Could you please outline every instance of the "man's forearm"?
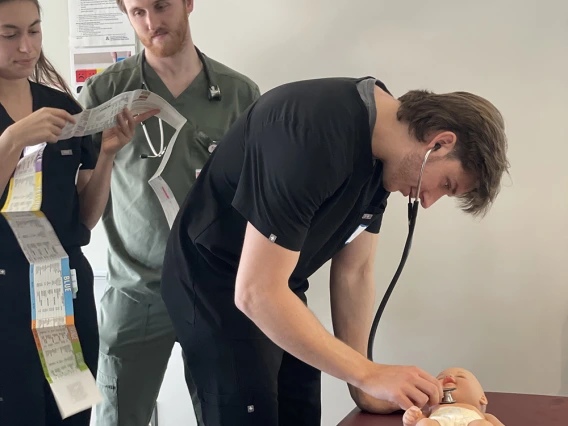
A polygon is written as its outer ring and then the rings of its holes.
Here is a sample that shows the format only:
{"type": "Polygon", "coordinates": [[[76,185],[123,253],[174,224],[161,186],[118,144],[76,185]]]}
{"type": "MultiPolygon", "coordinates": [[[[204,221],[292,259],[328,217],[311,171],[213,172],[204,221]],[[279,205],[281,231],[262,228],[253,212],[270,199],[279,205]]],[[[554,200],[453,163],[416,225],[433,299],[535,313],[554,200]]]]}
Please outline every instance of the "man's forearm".
{"type": "Polygon", "coordinates": [[[274,342],[283,349],[308,364],[335,377],[357,386],[361,384],[371,363],[363,356],[328,333],[323,326],[295,294],[285,285],[271,286],[271,292],[259,290],[250,295],[246,302],[238,303],[239,308],[274,342]]]}
{"type": "MultiPolygon", "coordinates": [[[[371,270],[362,269],[357,273],[345,273],[341,266],[332,263],[330,274],[330,287],[332,318],[335,335],[341,340],[365,356],[367,355],[367,347],[369,334],[372,322],[375,293],[374,277],[371,270]]],[[[349,383],[349,389],[351,396],[361,410],[377,413],[388,413],[398,410],[399,406],[388,401],[377,400],[349,383]]]]}
{"type": "Polygon", "coordinates": [[[114,156],[105,154],[101,152],[95,168],[90,179],[80,194],[80,209],[82,222],[90,229],[93,229],[103,213],[107,203],[110,189],[110,184],[111,176],[114,160],[114,156]]]}
{"type": "MultiPolygon", "coordinates": [[[[335,335],[342,341],[366,357],[367,340],[371,324],[371,319],[374,302],[374,285],[373,274],[362,273],[358,274],[346,274],[340,268],[332,264],[330,275],[330,289],[332,320],[335,335]]],[[[364,405],[365,396],[361,390],[350,384],[349,389],[352,398],[359,404],[364,405]]],[[[358,407],[367,410],[364,406],[358,407]]]]}
{"type": "Polygon", "coordinates": [[[332,318],[335,335],[341,340],[366,357],[368,338],[372,322],[375,292],[374,287],[374,278],[372,272],[362,272],[358,274],[344,274],[332,265],[330,276],[330,291],[332,318]]]}

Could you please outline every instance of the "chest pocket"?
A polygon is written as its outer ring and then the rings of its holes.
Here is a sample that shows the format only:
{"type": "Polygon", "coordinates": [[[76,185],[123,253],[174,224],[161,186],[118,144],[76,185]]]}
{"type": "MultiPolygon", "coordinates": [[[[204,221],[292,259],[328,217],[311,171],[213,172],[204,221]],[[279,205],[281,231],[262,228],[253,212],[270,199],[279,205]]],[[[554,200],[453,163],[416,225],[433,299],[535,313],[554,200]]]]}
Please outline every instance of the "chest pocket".
{"type": "Polygon", "coordinates": [[[372,221],[374,215],[370,213],[366,213],[362,215],[362,216],[359,224],[355,230],[347,240],[345,241],[345,245],[349,244],[350,243],[358,236],[364,231],[365,231],[372,221]]]}
{"type": "Polygon", "coordinates": [[[47,144],[44,153],[44,171],[46,178],[53,182],[58,182],[58,184],[63,186],[68,185],[68,181],[76,184],[81,160],[81,150],[80,145],[76,143],[72,143],[73,139],[65,141],[60,141],[55,144],[47,144]]]}
{"type": "Polygon", "coordinates": [[[195,142],[192,147],[190,154],[190,168],[195,171],[195,177],[199,176],[199,173],[217,147],[224,133],[221,129],[198,129],[195,130],[194,139],[195,142]]]}

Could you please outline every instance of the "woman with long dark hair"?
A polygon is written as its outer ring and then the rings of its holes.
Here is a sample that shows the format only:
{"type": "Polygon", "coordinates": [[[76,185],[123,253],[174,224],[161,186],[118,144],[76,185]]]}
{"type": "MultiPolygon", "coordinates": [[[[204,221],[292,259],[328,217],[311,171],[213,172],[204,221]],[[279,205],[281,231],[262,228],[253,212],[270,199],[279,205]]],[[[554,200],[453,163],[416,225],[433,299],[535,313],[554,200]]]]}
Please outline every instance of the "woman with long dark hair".
{"type": "MultiPolygon", "coordinates": [[[[42,52],[42,39],[39,2],[35,0],[0,0],[0,210],[6,202],[10,178],[27,148],[46,142],[42,163],[42,199],[41,210],[49,221],[69,258],[70,268],[76,270],[78,291],[73,303],[76,327],[86,364],[96,378],[99,339],[93,288],[93,274],[90,264],[84,256],[81,247],[89,243],[91,230],[100,218],[107,202],[112,168],[115,155],[132,138],[136,124],[157,112],[153,111],[133,118],[127,109],[117,115],[117,126],[104,132],[100,149],[95,150],[90,137],[76,137],[58,141],[61,131],[68,122],[74,122],[73,115],[81,111],[64,80],[57,72],[42,52]]],[[[0,343],[0,425],[15,426],[90,425],[90,409],[62,420],[47,380],[44,375],[31,327],[30,284],[30,266],[13,232],[4,216],[0,215],[0,343]]]]}

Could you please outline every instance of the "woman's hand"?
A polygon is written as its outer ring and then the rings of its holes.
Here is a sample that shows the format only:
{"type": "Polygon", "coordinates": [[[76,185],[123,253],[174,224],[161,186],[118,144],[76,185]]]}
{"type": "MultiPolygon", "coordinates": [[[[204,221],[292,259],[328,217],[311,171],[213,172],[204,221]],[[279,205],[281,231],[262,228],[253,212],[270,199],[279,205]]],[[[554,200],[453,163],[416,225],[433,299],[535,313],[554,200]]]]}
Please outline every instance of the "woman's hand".
{"type": "Polygon", "coordinates": [[[53,108],[41,108],[31,114],[8,127],[5,131],[2,136],[8,139],[10,143],[15,145],[21,150],[28,146],[33,146],[43,142],[56,143],[63,130],[67,123],[75,123],[73,116],[65,110],[53,108]]]}

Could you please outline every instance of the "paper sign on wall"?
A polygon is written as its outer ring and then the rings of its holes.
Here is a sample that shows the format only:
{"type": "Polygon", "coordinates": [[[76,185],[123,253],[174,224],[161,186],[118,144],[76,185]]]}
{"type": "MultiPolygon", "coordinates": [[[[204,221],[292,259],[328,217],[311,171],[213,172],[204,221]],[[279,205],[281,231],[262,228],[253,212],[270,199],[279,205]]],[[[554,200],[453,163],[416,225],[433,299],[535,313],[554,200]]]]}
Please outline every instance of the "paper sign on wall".
{"type": "Polygon", "coordinates": [[[126,15],[117,7],[116,0],[69,0],[70,46],[76,48],[85,47],[131,45],[135,44],[135,33],[126,15]]]}

